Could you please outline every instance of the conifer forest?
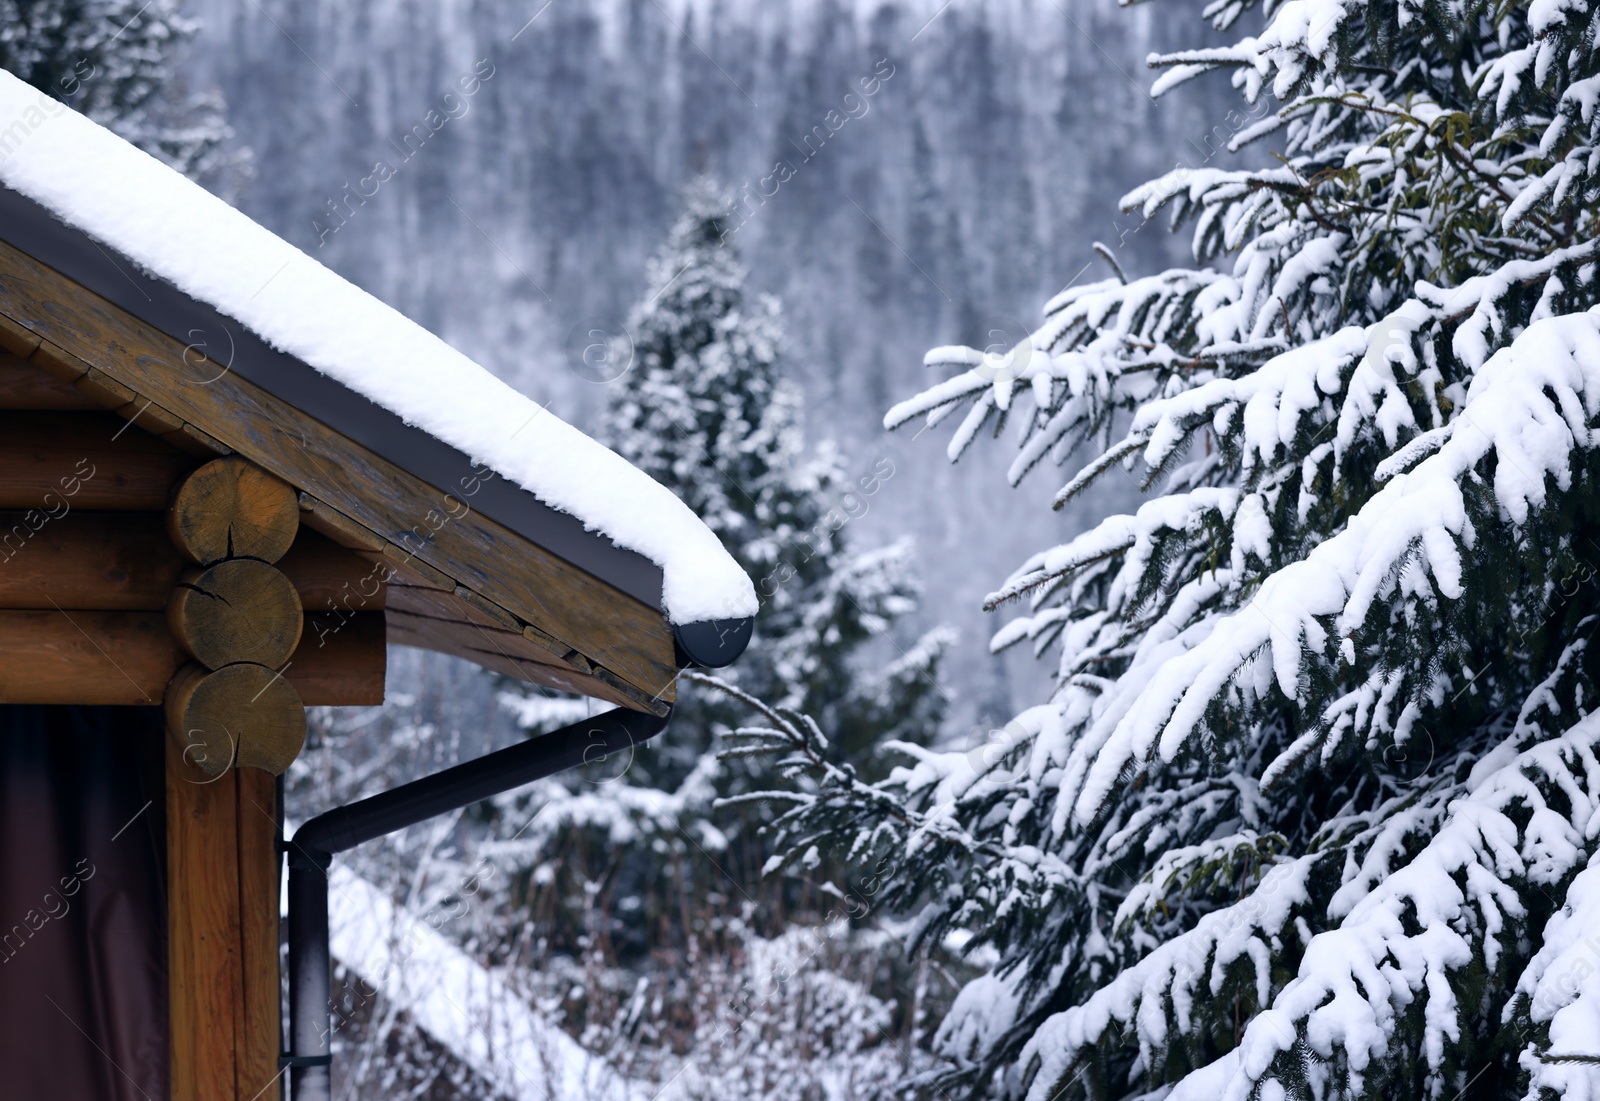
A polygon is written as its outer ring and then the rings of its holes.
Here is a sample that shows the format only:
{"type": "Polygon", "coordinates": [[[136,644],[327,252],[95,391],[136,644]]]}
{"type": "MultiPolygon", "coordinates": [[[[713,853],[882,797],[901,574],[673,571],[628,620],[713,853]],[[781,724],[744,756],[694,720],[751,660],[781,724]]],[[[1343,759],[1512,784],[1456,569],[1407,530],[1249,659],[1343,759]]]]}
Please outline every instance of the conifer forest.
{"type": "MultiPolygon", "coordinates": [[[[125,138],[438,336],[672,491],[747,573],[760,603],[749,648],[727,668],[686,668],[661,736],[353,849],[332,874],[334,1098],[973,1101],[1600,1101],[1600,4],[1588,0],[687,0],[0,0],[0,66],[125,138]]],[[[427,650],[390,645],[383,705],[311,707],[305,748],[283,779],[289,823],[589,717],[610,706],[427,650]]]]}

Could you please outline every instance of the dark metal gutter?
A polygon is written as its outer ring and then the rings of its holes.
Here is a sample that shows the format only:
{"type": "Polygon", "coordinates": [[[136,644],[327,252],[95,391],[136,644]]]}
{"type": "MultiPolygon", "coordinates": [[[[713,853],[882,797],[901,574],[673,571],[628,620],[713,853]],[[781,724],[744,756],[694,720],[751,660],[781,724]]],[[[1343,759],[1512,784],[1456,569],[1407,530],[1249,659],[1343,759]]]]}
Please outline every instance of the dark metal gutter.
{"type": "Polygon", "coordinates": [[[286,847],[289,856],[288,915],[290,1000],[289,1049],[280,1062],[290,1070],[291,1101],[329,1101],[331,1094],[330,958],[329,939],[328,872],[333,855],[394,831],[461,808],[544,777],[627,750],[661,733],[670,717],[617,709],[357,802],[327,812],[303,824],[286,847]]]}

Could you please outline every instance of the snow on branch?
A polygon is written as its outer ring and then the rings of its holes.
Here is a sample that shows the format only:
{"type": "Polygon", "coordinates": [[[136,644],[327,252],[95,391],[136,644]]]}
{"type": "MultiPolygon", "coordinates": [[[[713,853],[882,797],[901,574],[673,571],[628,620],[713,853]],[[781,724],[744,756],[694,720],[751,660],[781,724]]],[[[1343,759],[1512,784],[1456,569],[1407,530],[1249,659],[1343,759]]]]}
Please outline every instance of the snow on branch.
{"type": "Polygon", "coordinates": [[[1341,1058],[1349,1070],[1351,1090],[1360,1092],[1365,1071],[1385,1052],[1401,1015],[1421,1009],[1425,1065],[1436,1074],[1445,1066],[1447,1048],[1460,1041],[1463,1013],[1451,979],[1475,962],[1492,972],[1503,966],[1501,954],[1516,943],[1526,911],[1515,884],[1555,885],[1588,857],[1595,817],[1600,811],[1600,716],[1589,716],[1563,735],[1514,755],[1453,805],[1444,824],[1414,858],[1373,887],[1335,929],[1315,935],[1307,945],[1296,975],[1246,1029],[1238,1048],[1224,1062],[1220,1075],[1205,1067],[1178,1084],[1170,1101],[1218,1101],[1244,1101],[1258,1084],[1273,1080],[1279,1061],[1292,1058],[1301,1038],[1320,1059],[1341,1058]]]}
{"type": "MultiPolygon", "coordinates": [[[[1312,876],[1331,854],[1314,853],[1273,863],[1245,899],[1202,916],[1193,928],[1161,944],[1101,987],[1085,1003],[1048,1018],[1027,1044],[1024,1060],[1040,1058],[1029,1101],[1047,1098],[1113,1028],[1133,1027],[1139,1040],[1139,1070],[1156,1068],[1167,1046],[1192,1030],[1198,1004],[1220,995],[1236,962],[1252,974],[1256,1004],[1270,1007],[1254,1014],[1234,1052],[1190,1074],[1171,1096],[1192,1101],[1245,1101],[1303,1041],[1321,1060],[1341,1058],[1358,1093],[1364,1072],[1385,1050],[1399,1020],[1420,998],[1428,1064],[1436,1072],[1443,1064],[1447,1045],[1459,1040],[1461,1013],[1450,978],[1475,961],[1493,970],[1520,933],[1525,910],[1515,883],[1555,885],[1590,856],[1600,812],[1600,717],[1590,716],[1562,736],[1516,753],[1514,733],[1468,779],[1410,807],[1392,806],[1381,829],[1398,840],[1384,852],[1405,854],[1420,837],[1430,839],[1414,857],[1341,893],[1354,904],[1328,906],[1344,919],[1334,928],[1307,938],[1312,876]],[[1287,937],[1304,947],[1296,977],[1273,995],[1269,961],[1281,958],[1287,937]],[[1468,929],[1482,931],[1477,949],[1468,929]]],[[[1600,871],[1589,871],[1592,885],[1552,921],[1547,950],[1536,956],[1517,988],[1533,1003],[1535,1021],[1559,1020],[1547,1049],[1584,1048],[1600,993],[1600,943],[1578,931],[1595,928],[1590,910],[1600,906],[1600,871]],[[1595,955],[1587,970],[1576,961],[1595,955]]]]}
{"type": "Polygon", "coordinates": [[[1330,626],[1345,638],[1361,629],[1372,606],[1395,591],[1398,566],[1411,559],[1427,567],[1437,593],[1452,600],[1462,593],[1462,547],[1470,548],[1478,536],[1469,520],[1462,484],[1493,453],[1493,492],[1504,520],[1518,526],[1545,503],[1548,478],[1560,489],[1570,485],[1570,452],[1594,447],[1595,433],[1589,426],[1600,411],[1600,310],[1536,322],[1479,370],[1446,442],[1411,472],[1394,476],[1335,536],[1266,578],[1246,607],[1220,621],[1206,639],[1170,661],[1140,689],[1138,699],[1108,735],[1076,799],[1076,814],[1080,822],[1092,820],[1126,766],[1156,751],[1169,762],[1190,739],[1213,701],[1258,653],[1270,660],[1279,690],[1292,698],[1298,693],[1305,654],[1327,652],[1330,626]]]}

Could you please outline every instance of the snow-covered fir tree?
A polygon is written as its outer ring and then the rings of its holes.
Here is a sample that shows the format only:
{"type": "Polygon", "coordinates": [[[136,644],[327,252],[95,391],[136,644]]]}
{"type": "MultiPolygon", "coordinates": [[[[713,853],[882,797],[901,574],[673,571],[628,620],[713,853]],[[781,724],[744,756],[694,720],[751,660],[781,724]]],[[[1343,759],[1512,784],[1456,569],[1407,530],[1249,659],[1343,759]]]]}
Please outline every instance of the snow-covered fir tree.
{"type": "MultiPolygon", "coordinates": [[[[861,649],[917,606],[908,541],[862,553],[850,547],[846,532],[894,475],[893,461],[882,457],[852,474],[829,443],[806,457],[799,388],[780,372],[781,326],[777,300],[748,294],[732,231],[738,220],[713,182],[704,177],[689,188],[684,209],[648,272],[651,295],[629,318],[634,367],[615,384],[599,436],[617,452],[679,495],[709,526],[756,582],[761,604],[754,641],[731,675],[747,692],[824,719],[844,752],[855,753],[885,737],[902,736],[924,741],[938,728],[945,700],[934,670],[948,637],[935,630],[903,652],[884,646],[892,657],[881,670],[861,669],[861,649]]],[[[716,712],[727,713],[727,701],[686,686],[676,724],[708,730],[716,712]]]]}
{"type": "MultiPolygon", "coordinates": [[[[729,226],[729,207],[710,180],[699,180],[687,192],[685,208],[648,271],[648,295],[628,319],[633,365],[614,382],[599,438],[673,491],[701,516],[756,582],[761,602],[751,647],[728,674],[742,689],[777,706],[822,716],[830,727],[833,757],[865,761],[884,739],[929,743],[942,722],[947,697],[937,670],[951,633],[939,627],[905,644],[892,631],[918,604],[908,542],[859,552],[849,545],[850,521],[865,513],[894,472],[886,459],[851,477],[831,447],[806,455],[798,390],[781,376],[779,307],[773,299],[747,294],[729,226]]],[[[497,829],[517,838],[495,850],[530,884],[528,898],[558,898],[549,934],[569,947],[601,939],[627,962],[664,950],[683,952],[727,916],[759,933],[777,935],[795,910],[820,913],[826,903],[799,883],[760,884],[771,842],[761,834],[771,811],[758,802],[718,807],[750,793],[763,769],[718,753],[720,734],[740,719],[743,708],[723,693],[680,680],[671,730],[631,758],[501,799],[497,829]],[[709,899],[722,913],[702,913],[709,899]],[[590,928],[598,913],[606,928],[590,928]]],[[[508,702],[535,731],[575,719],[571,704],[513,694],[508,702]]]]}
{"type": "Polygon", "coordinates": [[[180,0],[0,0],[0,66],[201,182],[231,186],[233,176],[248,170],[247,157],[223,149],[229,134],[220,94],[190,95],[179,66],[180,56],[199,28],[195,21],[182,15],[180,0]]]}
{"type": "Polygon", "coordinates": [[[940,347],[926,358],[954,375],[889,412],[887,425],[953,422],[952,461],[985,431],[1007,428],[1020,445],[1009,477],[1069,463],[1056,506],[1078,508],[1091,481],[1136,476],[1150,499],[1032,557],[998,585],[989,605],[1019,611],[991,642],[1052,655],[1057,688],[979,748],[956,753],[902,745],[910,761],[877,783],[828,758],[813,723],[766,707],[745,740],[776,752],[796,783],[783,827],[797,859],[825,836],[871,869],[874,903],[916,915],[916,941],[993,954],[994,966],[963,989],[935,1041],[951,1065],[938,1086],[967,1096],[1203,1099],[1600,1097],[1600,723],[1595,713],[1600,545],[1600,65],[1593,0],[1482,3],[1211,0],[1204,16],[1232,42],[1158,57],[1160,94],[1216,70],[1229,74],[1243,102],[1218,128],[1259,167],[1180,167],[1127,196],[1124,208],[1192,227],[1197,267],[1132,278],[1113,277],[1060,292],[1036,332],[1003,355],[940,347]]]}

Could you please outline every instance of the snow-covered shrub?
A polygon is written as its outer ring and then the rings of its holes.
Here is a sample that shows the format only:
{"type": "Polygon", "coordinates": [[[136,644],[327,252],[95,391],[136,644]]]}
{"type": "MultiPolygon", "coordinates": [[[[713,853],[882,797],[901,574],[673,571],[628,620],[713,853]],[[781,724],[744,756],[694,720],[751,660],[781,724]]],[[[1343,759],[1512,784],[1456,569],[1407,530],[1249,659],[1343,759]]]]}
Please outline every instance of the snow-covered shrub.
{"type": "Polygon", "coordinates": [[[856,928],[843,915],[826,923],[798,923],[775,937],[761,937],[749,922],[736,918],[697,948],[685,966],[658,966],[642,971],[611,966],[593,948],[580,960],[564,957],[521,971],[531,998],[553,1017],[581,1017],[578,1035],[584,1047],[605,1057],[625,1079],[652,1095],[688,1101],[876,1101],[909,1096],[906,1086],[930,1067],[930,1057],[915,1040],[918,998],[932,982],[925,969],[907,968],[897,942],[876,930],[856,928]],[[909,997],[911,1020],[895,1004],[900,997],[909,997]]]}

